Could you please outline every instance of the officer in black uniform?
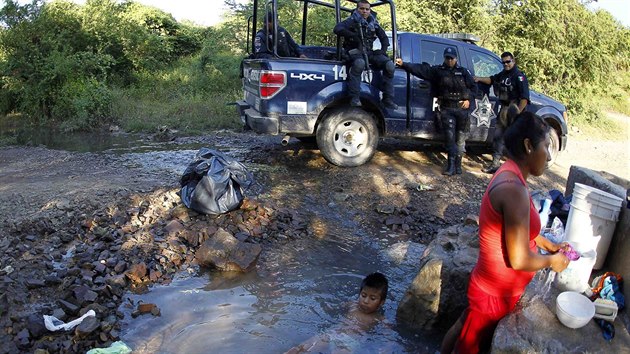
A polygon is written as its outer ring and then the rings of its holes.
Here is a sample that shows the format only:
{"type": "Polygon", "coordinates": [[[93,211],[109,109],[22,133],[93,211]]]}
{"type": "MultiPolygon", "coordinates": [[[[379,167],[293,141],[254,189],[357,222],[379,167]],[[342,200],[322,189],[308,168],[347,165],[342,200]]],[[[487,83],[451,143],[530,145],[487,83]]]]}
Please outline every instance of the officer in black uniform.
{"type": "Polygon", "coordinates": [[[397,109],[398,107],[393,100],[393,80],[395,65],[386,54],[386,50],[389,46],[389,39],[371,11],[371,6],[367,0],[360,0],[357,4],[357,8],[349,18],[337,24],[334,28],[334,33],[344,38],[343,47],[348,55],[350,67],[348,74],[348,87],[352,106],[361,106],[360,95],[360,89],[361,75],[368,65],[377,70],[383,70],[383,92],[382,105],[390,109],[397,109]],[[381,44],[381,50],[373,51],[373,43],[378,36],[381,44]]]}
{"type": "MultiPolygon", "coordinates": [[[[254,58],[273,58],[274,56],[273,50],[274,46],[273,31],[274,33],[273,27],[275,18],[272,12],[267,12],[265,19],[265,27],[257,32],[254,43],[254,58]]],[[[295,57],[306,58],[298,44],[293,39],[289,33],[283,27],[277,26],[278,43],[277,44],[277,54],[281,57],[295,57]]]]}
{"type": "Polygon", "coordinates": [[[417,64],[403,63],[401,58],[396,59],[396,64],[412,74],[426,80],[430,81],[432,86],[432,92],[436,93],[441,114],[442,128],[446,136],[446,143],[448,151],[448,163],[443,175],[462,174],[461,160],[465,150],[465,141],[470,128],[469,112],[470,100],[474,98],[476,93],[476,86],[470,72],[457,64],[457,53],[455,48],[447,47],[444,51],[444,62],[440,65],[432,66],[427,63],[417,64]]]}
{"type": "Polygon", "coordinates": [[[481,171],[488,173],[495,173],[501,165],[500,161],[503,154],[504,144],[503,136],[504,132],[512,123],[510,117],[515,116],[524,110],[530,101],[529,87],[526,76],[516,67],[513,55],[509,52],[504,52],[501,56],[502,63],[504,68],[501,72],[490,77],[474,77],[475,82],[480,82],[488,85],[492,84],[495,93],[498,97],[501,107],[498,119],[495,126],[495,133],[493,141],[493,162],[481,171]],[[512,115],[508,114],[508,109],[512,106],[512,111],[517,114],[512,115]]]}

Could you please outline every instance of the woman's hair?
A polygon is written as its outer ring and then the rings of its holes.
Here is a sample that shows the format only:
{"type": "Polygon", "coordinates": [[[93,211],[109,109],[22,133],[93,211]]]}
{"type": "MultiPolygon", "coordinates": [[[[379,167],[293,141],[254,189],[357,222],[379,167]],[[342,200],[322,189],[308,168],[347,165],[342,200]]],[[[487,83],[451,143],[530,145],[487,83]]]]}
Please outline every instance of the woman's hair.
{"type": "Polygon", "coordinates": [[[524,111],[516,116],[514,123],[506,130],[503,137],[508,154],[510,158],[522,161],[526,156],[524,141],[528,138],[534,147],[544,140],[550,129],[550,126],[540,117],[530,112],[524,111]]]}

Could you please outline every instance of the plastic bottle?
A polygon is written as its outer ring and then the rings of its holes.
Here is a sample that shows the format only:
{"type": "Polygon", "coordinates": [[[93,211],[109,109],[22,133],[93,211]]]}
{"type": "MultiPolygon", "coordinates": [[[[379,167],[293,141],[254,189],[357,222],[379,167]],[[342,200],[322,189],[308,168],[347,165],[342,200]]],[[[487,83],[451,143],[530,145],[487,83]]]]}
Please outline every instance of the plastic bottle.
{"type": "Polygon", "coordinates": [[[550,212],[550,208],[552,203],[552,199],[544,199],[542,202],[542,209],[539,214],[540,219],[541,223],[541,231],[546,228],[548,221],[550,212]]]}

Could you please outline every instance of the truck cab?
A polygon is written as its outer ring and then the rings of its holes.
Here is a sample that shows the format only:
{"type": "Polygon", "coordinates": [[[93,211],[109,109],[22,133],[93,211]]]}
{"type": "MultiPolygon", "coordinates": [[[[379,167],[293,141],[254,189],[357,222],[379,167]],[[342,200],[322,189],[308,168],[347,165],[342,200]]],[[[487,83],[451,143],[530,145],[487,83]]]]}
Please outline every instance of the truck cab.
{"type": "MultiPolygon", "coordinates": [[[[397,67],[394,77],[394,99],[398,109],[388,109],[380,104],[382,76],[380,72],[364,72],[361,88],[362,107],[351,107],[346,84],[348,66],[338,37],[336,46],[307,45],[305,41],[309,8],[313,5],[330,7],[337,23],[351,14],[355,7],[349,8],[316,0],[296,0],[304,3],[302,34],[300,44],[307,59],[279,57],[275,52],[260,59],[252,53],[242,64],[243,99],[237,102],[238,112],[245,127],[261,134],[281,135],[285,144],[291,136],[301,139],[314,137],[322,155],[332,164],[349,167],[363,164],[369,161],[375,152],[380,137],[394,137],[416,139],[428,143],[443,143],[444,137],[435,124],[436,99],[431,95],[431,83],[412,75],[397,67]]],[[[403,62],[441,64],[443,60],[443,51],[448,46],[456,48],[459,64],[476,76],[490,76],[502,70],[501,60],[496,54],[475,44],[475,37],[467,34],[422,34],[396,31],[395,8],[393,0],[377,0],[370,4],[373,10],[388,13],[391,20],[391,46],[388,52],[393,60],[398,56],[403,62]]],[[[470,116],[470,132],[466,145],[491,146],[500,105],[491,87],[480,83],[477,97],[471,101],[470,116]]],[[[526,108],[547,121],[552,128],[550,149],[553,163],[558,153],[566,147],[567,131],[565,106],[549,97],[530,89],[531,104],[526,108]]],[[[265,10],[277,13],[276,0],[268,0],[265,10]]],[[[257,10],[254,10],[251,37],[252,49],[256,28],[257,10]]],[[[254,0],[254,9],[257,9],[257,0],[254,0]]],[[[275,20],[274,32],[278,25],[275,20]]]]}

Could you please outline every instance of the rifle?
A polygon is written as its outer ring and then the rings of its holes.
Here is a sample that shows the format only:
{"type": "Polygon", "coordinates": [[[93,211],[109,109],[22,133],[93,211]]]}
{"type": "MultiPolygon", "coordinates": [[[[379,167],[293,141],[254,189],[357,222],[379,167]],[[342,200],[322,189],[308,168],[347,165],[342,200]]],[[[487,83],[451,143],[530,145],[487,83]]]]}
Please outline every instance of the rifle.
{"type": "Polygon", "coordinates": [[[370,67],[369,62],[366,46],[365,44],[366,44],[361,24],[359,21],[358,26],[361,42],[361,48],[363,56],[366,66],[366,68],[368,76],[368,81],[371,81],[372,77],[372,71],[370,67]]]}

